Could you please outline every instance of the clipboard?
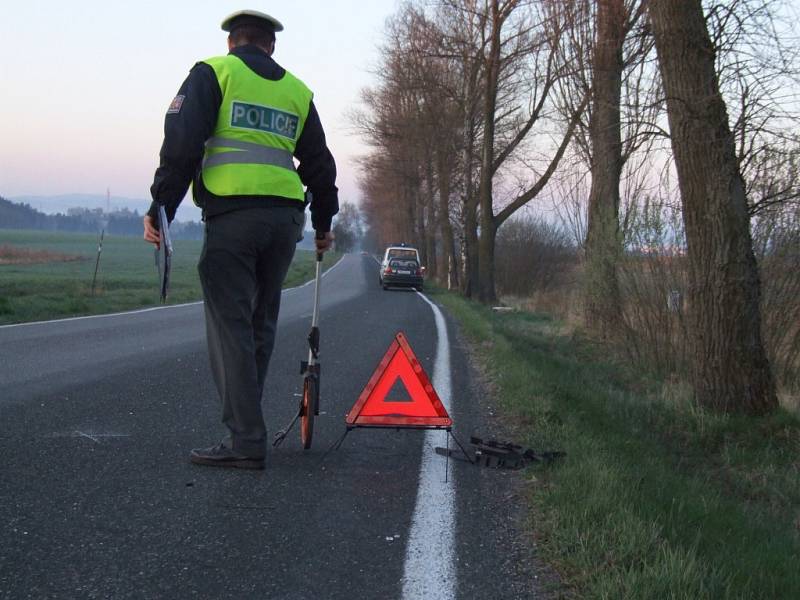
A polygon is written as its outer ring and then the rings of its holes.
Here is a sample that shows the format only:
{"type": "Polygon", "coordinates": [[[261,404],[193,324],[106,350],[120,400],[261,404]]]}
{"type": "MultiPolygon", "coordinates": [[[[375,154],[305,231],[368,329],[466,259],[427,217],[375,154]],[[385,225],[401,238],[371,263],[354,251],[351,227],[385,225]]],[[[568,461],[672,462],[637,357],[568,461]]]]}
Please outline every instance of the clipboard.
{"type": "Polygon", "coordinates": [[[169,224],[163,204],[158,209],[159,232],[160,242],[158,247],[155,251],[156,264],[158,268],[159,276],[160,299],[162,304],[166,303],[169,286],[171,266],[171,259],[173,252],[173,248],[169,231],[169,224]]]}

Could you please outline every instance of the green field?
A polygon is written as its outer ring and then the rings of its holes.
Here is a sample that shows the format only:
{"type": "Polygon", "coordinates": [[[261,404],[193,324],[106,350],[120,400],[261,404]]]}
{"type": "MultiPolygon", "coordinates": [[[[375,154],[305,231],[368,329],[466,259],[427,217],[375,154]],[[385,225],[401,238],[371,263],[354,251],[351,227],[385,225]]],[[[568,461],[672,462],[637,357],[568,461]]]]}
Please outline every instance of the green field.
{"type": "MultiPolygon", "coordinates": [[[[6,324],[122,311],[158,305],[158,275],[154,260],[153,247],[138,237],[105,236],[95,288],[92,294],[92,283],[98,248],[99,236],[56,232],[0,230],[0,324],[6,324]]],[[[196,267],[202,246],[200,241],[176,240],[168,304],[177,304],[201,299],[201,290],[196,267]]],[[[298,250],[285,283],[287,288],[313,278],[314,252],[298,250]]],[[[339,257],[327,252],[324,265],[329,266],[339,257]]]]}

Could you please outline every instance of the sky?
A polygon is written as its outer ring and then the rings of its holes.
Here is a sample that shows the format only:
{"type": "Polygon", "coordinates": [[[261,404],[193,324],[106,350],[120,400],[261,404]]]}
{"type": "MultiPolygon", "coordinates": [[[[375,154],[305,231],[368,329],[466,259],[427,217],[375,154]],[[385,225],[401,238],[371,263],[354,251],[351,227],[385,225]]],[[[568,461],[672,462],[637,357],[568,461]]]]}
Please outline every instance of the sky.
{"type": "MultiPolygon", "coordinates": [[[[165,111],[195,61],[227,53],[226,34],[219,28],[224,16],[246,7],[268,13],[283,23],[285,31],[278,33],[274,59],[310,86],[339,172],[340,201],[358,201],[357,157],[364,152],[346,116],[357,103],[360,89],[372,84],[386,18],[394,14],[398,0],[311,0],[251,3],[226,0],[138,0],[132,3],[119,0],[1,0],[0,5],[0,127],[0,196],[55,195],[71,193],[104,194],[109,187],[112,195],[147,199],[161,144],[165,111]]],[[[181,206],[192,204],[188,197],[181,206]]]]}

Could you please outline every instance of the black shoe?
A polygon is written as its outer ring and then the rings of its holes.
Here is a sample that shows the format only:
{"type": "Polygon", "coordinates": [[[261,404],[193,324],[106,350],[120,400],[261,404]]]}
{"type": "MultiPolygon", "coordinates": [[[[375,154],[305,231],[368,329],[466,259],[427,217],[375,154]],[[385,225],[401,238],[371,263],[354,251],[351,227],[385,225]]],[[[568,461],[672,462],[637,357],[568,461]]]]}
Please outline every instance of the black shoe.
{"type": "Polygon", "coordinates": [[[255,458],[240,454],[221,443],[210,448],[198,449],[193,449],[190,454],[190,461],[195,464],[233,468],[263,470],[265,467],[265,462],[263,458],[255,458]]]}

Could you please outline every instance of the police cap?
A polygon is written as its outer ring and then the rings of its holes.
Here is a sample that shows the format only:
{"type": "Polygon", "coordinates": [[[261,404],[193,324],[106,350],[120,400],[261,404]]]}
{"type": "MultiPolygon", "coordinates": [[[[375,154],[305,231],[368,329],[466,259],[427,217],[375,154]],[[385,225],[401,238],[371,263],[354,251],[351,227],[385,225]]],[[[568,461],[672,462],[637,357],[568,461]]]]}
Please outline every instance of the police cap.
{"type": "Polygon", "coordinates": [[[238,27],[246,25],[261,27],[276,32],[282,31],[284,27],[277,19],[265,13],[253,10],[240,10],[231,14],[224,19],[221,25],[222,30],[231,32],[238,27]]]}

